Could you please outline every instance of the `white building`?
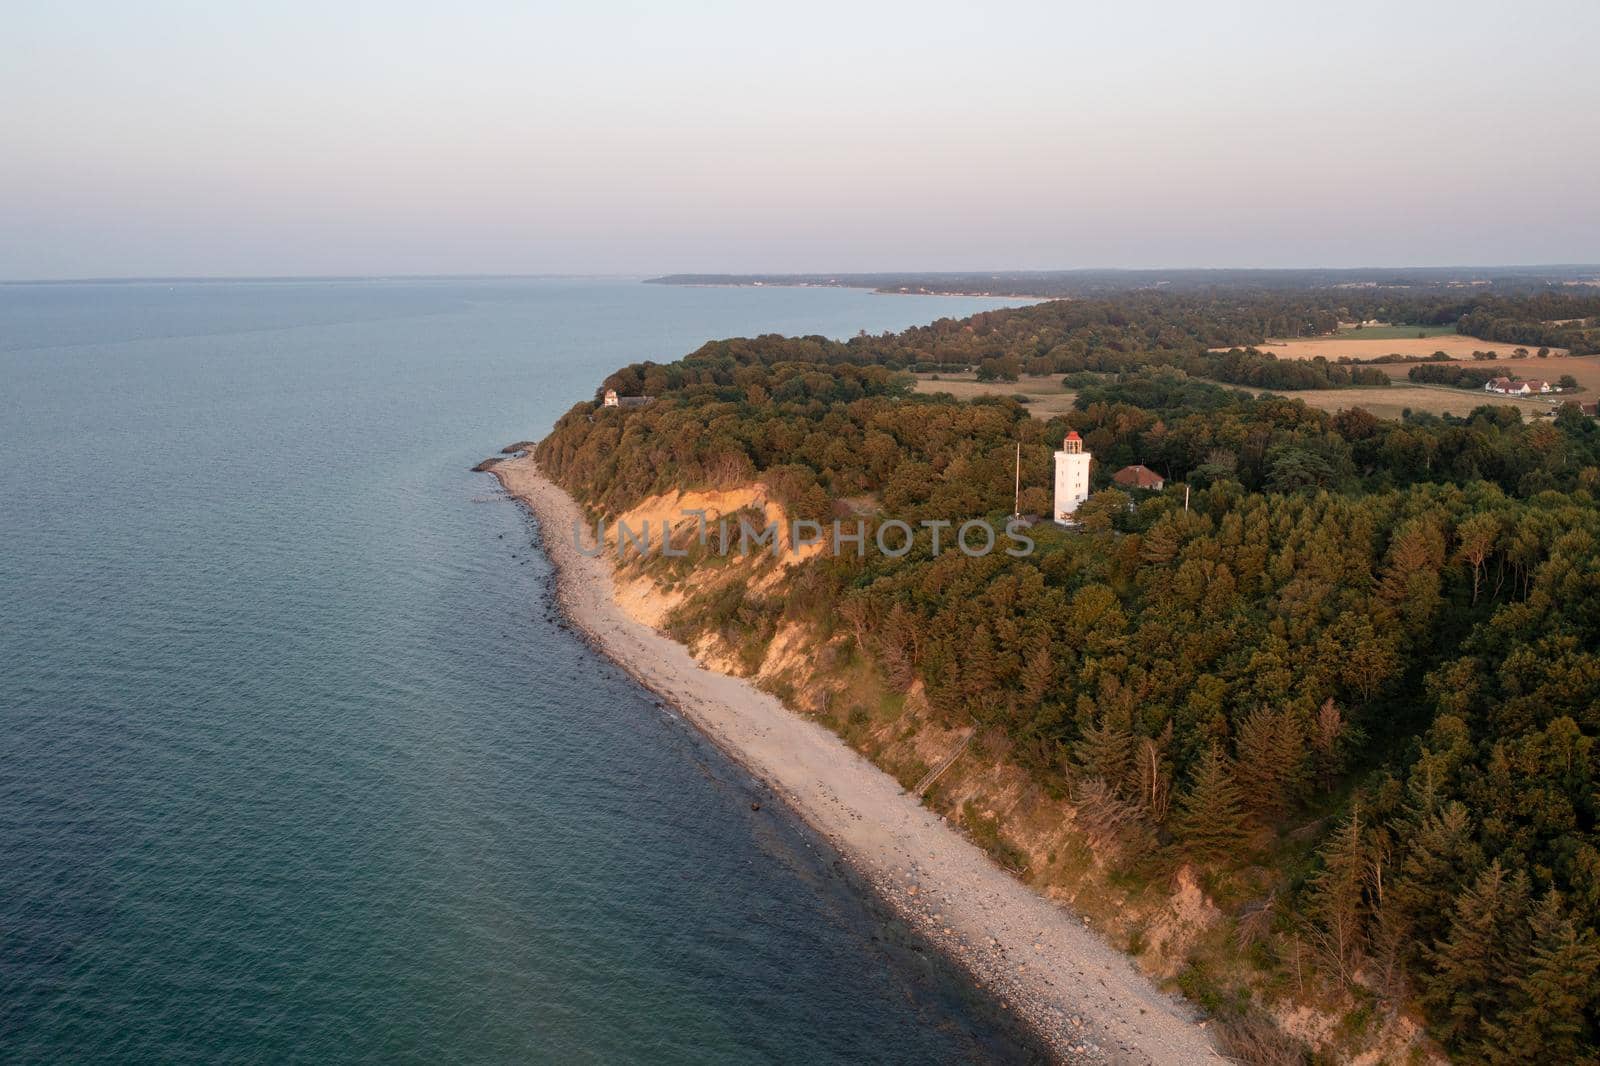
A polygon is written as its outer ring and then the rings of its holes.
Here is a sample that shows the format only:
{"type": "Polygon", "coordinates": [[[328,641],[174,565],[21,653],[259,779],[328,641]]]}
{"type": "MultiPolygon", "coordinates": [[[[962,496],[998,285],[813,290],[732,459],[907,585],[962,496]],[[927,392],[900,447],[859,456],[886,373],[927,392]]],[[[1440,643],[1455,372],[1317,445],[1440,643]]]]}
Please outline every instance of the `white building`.
{"type": "Polygon", "coordinates": [[[1062,449],[1054,452],[1055,479],[1054,518],[1057,523],[1072,524],[1077,509],[1090,494],[1089,479],[1091,455],[1083,450],[1083,443],[1076,431],[1069,431],[1063,443],[1062,449]]]}

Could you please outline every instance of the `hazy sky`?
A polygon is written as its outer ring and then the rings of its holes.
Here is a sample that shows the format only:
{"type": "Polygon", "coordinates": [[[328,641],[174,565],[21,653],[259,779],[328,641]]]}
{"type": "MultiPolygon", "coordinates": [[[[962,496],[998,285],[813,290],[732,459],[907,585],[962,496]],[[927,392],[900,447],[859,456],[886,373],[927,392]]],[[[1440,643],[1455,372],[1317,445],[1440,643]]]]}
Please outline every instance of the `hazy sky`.
{"type": "Polygon", "coordinates": [[[7,1],[0,39],[0,278],[147,275],[814,270],[1600,262],[1600,4],[1593,0],[1307,4],[1285,2],[783,3],[296,2],[7,1]]]}

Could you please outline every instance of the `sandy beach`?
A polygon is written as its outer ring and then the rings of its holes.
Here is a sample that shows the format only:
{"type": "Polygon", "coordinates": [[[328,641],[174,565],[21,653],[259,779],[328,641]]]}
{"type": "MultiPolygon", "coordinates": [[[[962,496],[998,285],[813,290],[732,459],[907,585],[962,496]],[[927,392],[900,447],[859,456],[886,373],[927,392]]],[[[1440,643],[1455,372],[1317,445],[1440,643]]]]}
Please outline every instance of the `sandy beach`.
{"type": "Polygon", "coordinates": [[[1161,991],[1068,910],[1035,894],[830,731],[803,717],[743,679],[706,669],[681,644],[630,617],[615,601],[610,561],[577,552],[571,532],[581,512],[569,494],[543,476],[531,456],[518,456],[488,466],[507,491],[530,509],[540,524],[544,549],[555,564],[559,602],[570,621],[638,681],[667,700],[732,757],[761,779],[811,826],[826,836],[889,904],[944,949],[1044,1040],[1064,1062],[1166,1063],[1223,1062],[1191,1006],[1161,991]]]}

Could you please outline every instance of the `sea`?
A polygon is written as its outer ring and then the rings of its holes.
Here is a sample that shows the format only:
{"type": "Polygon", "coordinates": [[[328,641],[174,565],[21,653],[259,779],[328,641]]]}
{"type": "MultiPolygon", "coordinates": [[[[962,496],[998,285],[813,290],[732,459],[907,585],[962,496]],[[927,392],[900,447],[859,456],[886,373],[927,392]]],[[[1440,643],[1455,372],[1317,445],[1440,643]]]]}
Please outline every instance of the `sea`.
{"type": "Polygon", "coordinates": [[[509,442],[538,437],[619,365],[671,360],[714,338],[772,332],[850,337],[1006,305],[987,298],[887,296],[843,288],[673,288],[629,279],[538,278],[0,284],[0,1063],[910,1063],[1031,1061],[1036,1050],[996,1004],[883,909],[828,846],[682,720],[562,625],[532,519],[472,465],[509,442]]]}

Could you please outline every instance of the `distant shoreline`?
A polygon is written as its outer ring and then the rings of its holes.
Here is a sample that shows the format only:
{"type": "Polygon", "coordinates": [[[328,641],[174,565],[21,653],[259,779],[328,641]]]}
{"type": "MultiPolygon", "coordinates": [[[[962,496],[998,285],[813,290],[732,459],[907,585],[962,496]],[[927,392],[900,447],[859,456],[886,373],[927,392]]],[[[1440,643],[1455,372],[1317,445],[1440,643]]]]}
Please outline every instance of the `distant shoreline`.
{"type": "Polygon", "coordinates": [[[864,291],[874,295],[948,297],[1044,301],[1067,299],[1072,297],[1037,294],[1012,294],[971,291],[944,291],[879,288],[865,285],[825,284],[804,282],[730,281],[667,281],[660,279],[647,279],[645,283],[687,288],[786,289],[832,289],[864,291]]]}
{"type": "Polygon", "coordinates": [[[675,705],[710,740],[772,789],[812,828],[827,838],[886,903],[969,973],[979,987],[1004,1005],[1062,1061],[1176,1063],[1221,1061],[1187,1005],[1158,990],[1122,955],[1085,928],[1070,911],[1035,894],[832,733],[746,681],[702,667],[685,647],[629,616],[615,599],[611,563],[579,552],[570,533],[583,516],[575,500],[541,472],[530,454],[482,464],[538,520],[544,550],[555,568],[557,596],[563,614],[600,650],[646,687],[675,705]]]}

